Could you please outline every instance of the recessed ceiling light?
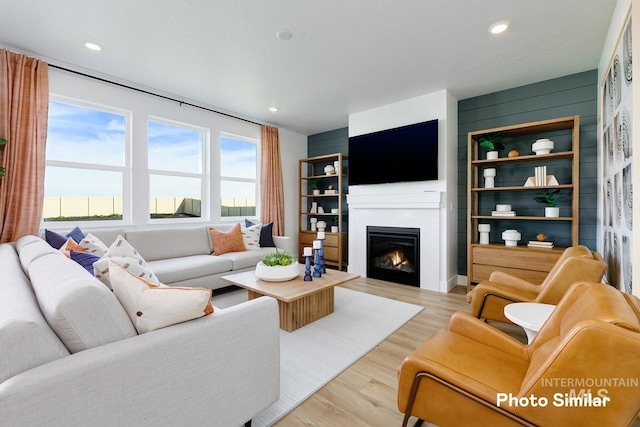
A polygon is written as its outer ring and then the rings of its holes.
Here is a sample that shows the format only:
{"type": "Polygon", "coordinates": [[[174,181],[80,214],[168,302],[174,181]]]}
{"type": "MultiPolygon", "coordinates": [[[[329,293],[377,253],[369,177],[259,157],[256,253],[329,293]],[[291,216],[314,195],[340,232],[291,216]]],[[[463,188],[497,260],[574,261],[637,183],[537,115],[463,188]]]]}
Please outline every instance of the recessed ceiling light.
{"type": "Polygon", "coordinates": [[[276,36],[279,40],[286,41],[290,40],[292,37],[292,33],[288,30],[281,30],[276,33],[276,36]]]}
{"type": "Polygon", "coordinates": [[[509,25],[509,22],[505,21],[501,21],[492,25],[489,29],[490,33],[493,34],[500,34],[504,32],[508,29],[509,25]]]}
{"type": "Polygon", "coordinates": [[[279,111],[279,108],[274,106],[270,107],[269,106],[269,111],[274,112],[274,113],[279,111]]]}
{"type": "Polygon", "coordinates": [[[102,49],[102,48],[99,44],[92,42],[85,42],[84,45],[87,49],[94,51],[101,51],[102,49]]]}

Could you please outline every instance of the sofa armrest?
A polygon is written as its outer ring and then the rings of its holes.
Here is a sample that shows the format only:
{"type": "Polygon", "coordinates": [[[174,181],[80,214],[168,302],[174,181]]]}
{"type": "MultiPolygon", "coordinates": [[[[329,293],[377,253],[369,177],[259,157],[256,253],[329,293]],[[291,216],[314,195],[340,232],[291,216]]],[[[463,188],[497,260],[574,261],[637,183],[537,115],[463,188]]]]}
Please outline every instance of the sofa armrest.
{"type": "Polygon", "coordinates": [[[297,241],[290,237],[286,236],[273,236],[274,242],[277,248],[285,251],[289,254],[295,257],[298,251],[297,246],[297,241]]]}
{"type": "Polygon", "coordinates": [[[263,297],[222,310],[217,310],[211,315],[73,354],[21,373],[0,384],[0,412],[6,425],[41,426],[44,420],[51,425],[130,425],[135,424],[161,426],[191,425],[230,426],[242,425],[262,410],[278,400],[280,375],[279,317],[277,303],[273,298],[263,297]]]}

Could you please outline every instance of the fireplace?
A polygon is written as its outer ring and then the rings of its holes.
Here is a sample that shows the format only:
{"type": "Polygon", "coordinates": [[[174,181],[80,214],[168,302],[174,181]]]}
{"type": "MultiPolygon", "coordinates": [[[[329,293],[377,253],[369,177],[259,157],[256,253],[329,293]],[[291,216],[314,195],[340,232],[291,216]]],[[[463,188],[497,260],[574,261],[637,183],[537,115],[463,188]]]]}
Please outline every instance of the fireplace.
{"type": "Polygon", "coordinates": [[[367,277],[374,278],[419,287],[420,283],[420,228],[367,226],[367,277]]]}

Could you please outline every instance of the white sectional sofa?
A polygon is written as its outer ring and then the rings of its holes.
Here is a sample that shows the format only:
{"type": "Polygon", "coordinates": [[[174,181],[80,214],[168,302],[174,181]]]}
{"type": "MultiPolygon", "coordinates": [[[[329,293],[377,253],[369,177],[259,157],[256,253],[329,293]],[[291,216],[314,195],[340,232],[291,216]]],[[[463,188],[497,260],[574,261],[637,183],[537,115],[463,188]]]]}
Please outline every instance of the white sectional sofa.
{"type": "MultiPolygon", "coordinates": [[[[280,372],[278,306],[274,299],[263,297],[222,310],[217,308],[213,314],[139,335],[113,292],[79,265],[34,236],[25,236],[13,244],[0,244],[0,349],[0,424],[8,426],[116,426],[131,425],[176,426],[180,425],[233,427],[242,425],[278,399],[280,372]]],[[[177,258],[191,275],[175,276],[176,283],[206,284],[222,275],[222,271],[197,269],[197,262],[185,258],[200,255],[194,248],[205,251],[203,236],[196,245],[187,243],[197,230],[182,231],[178,242],[167,234],[162,240],[155,232],[129,234],[160,272],[160,280],[174,277],[170,266],[177,258]]],[[[241,259],[230,258],[224,265],[241,265],[241,259]]]]}
{"type": "MultiPolygon", "coordinates": [[[[82,230],[96,236],[108,246],[115,240],[118,235],[122,235],[140,254],[150,266],[161,283],[172,286],[204,287],[214,289],[229,286],[229,283],[221,280],[222,276],[238,272],[253,270],[258,262],[265,256],[278,250],[294,254],[297,250],[297,244],[291,237],[272,236],[276,247],[263,247],[258,250],[249,250],[242,252],[233,252],[220,255],[211,255],[213,248],[209,231],[210,226],[139,229],[135,230],[115,229],[82,230]]],[[[226,232],[232,225],[216,225],[215,228],[226,232]]]]}

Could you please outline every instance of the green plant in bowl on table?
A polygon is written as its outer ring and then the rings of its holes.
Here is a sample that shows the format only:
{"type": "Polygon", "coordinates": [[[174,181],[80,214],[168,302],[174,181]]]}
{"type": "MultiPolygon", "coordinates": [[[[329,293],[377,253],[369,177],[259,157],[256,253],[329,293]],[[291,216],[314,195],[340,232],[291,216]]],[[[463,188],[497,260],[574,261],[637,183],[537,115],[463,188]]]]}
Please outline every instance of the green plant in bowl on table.
{"type": "Polygon", "coordinates": [[[298,261],[294,257],[290,255],[285,252],[280,252],[276,251],[276,253],[270,254],[264,257],[261,262],[267,266],[288,266],[298,261]]]}

